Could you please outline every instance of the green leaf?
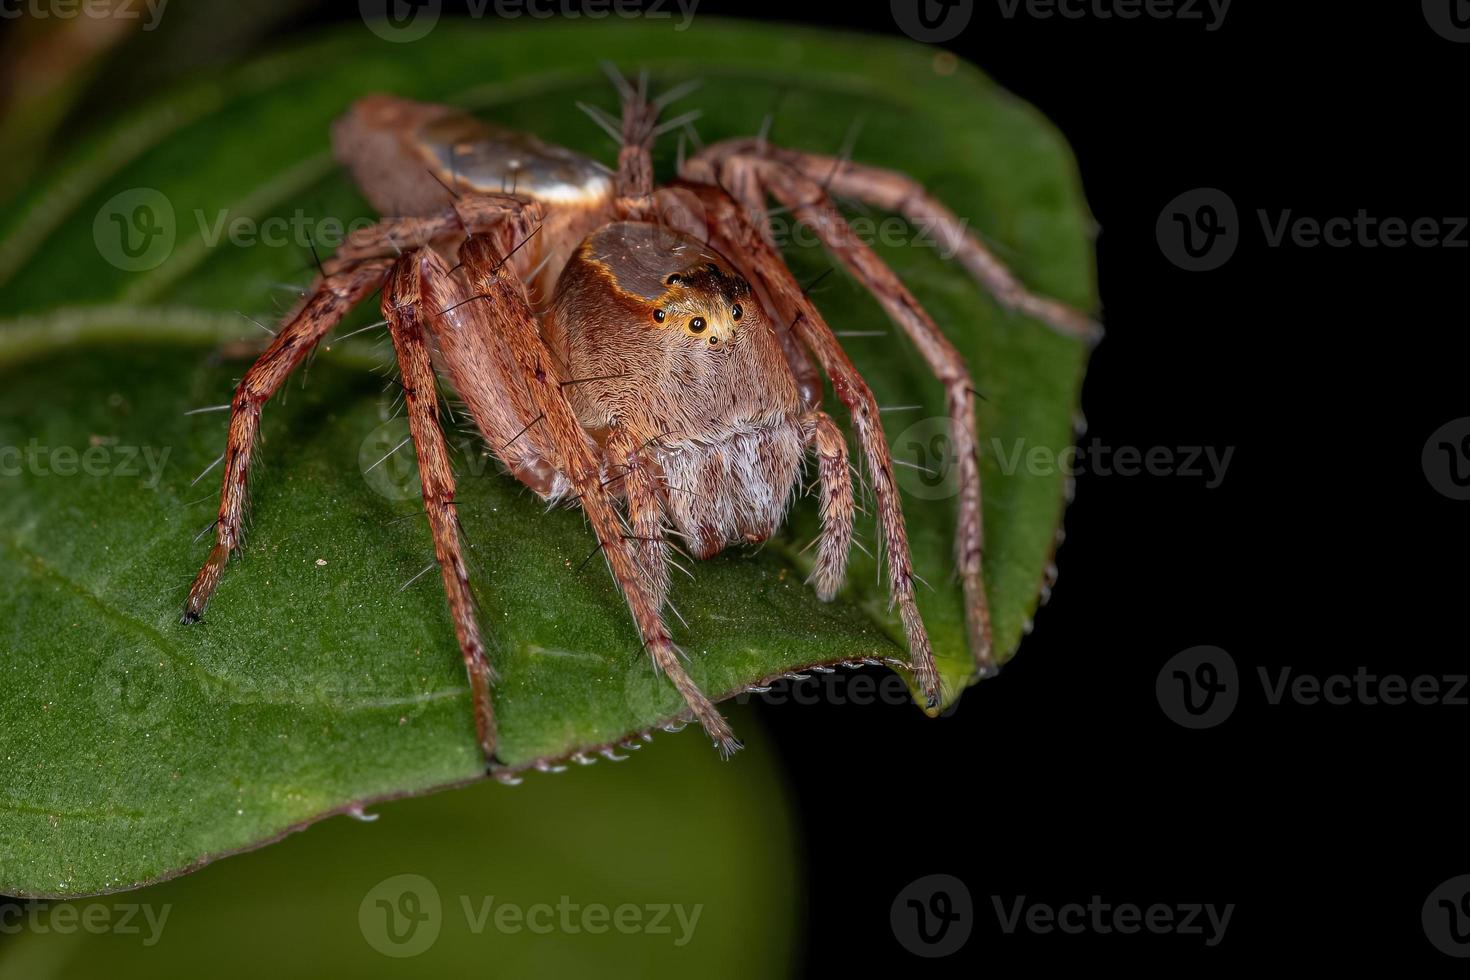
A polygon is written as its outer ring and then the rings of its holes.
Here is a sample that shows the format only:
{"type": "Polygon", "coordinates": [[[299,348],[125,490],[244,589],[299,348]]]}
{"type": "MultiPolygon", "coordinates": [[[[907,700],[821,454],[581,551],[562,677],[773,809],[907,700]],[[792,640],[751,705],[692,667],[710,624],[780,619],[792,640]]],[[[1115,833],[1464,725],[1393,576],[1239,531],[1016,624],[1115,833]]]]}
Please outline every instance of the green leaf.
{"type": "MultiPolygon", "coordinates": [[[[616,149],[573,105],[615,103],[597,61],[650,70],[658,86],[700,76],[706,85],[680,105],[700,108],[705,141],[755,132],[774,109],[774,141],[834,153],[861,114],[855,157],[913,173],[994,244],[1031,286],[1085,309],[1094,306],[1089,221],[1065,144],[1033,111],[936,49],[870,38],[701,20],[684,32],[663,21],[509,29],[502,23],[444,23],[417,44],[387,44],[359,27],[168,97],[93,140],[0,218],[0,704],[0,892],[51,896],[126,888],[186,869],[366,801],[456,784],[479,773],[467,684],[436,575],[414,578],[433,557],[408,453],[372,466],[407,434],[382,377],[392,353],[360,338],[322,350],[302,385],[267,408],[249,538],[200,627],[177,624],[185,588],[207,547],[190,541],[213,517],[216,472],[192,482],[223,450],[225,415],[185,411],[222,404],[264,335],[234,310],[268,323],[312,273],[305,236],[330,244],[329,217],[346,223],[372,215],[327,153],[328,124],[353,99],[372,90],[453,103],[608,160],[616,149]],[[127,272],[105,220],[119,194],[159,194],[173,212],[174,241],[157,267],[127,272]],[[278,244],[210,240],[222,218],[280,219],[278,244]]],[[[620,741],[673,718],[679,696],[653,674],[618,595],[577,512],[549,513],[516,482],[497,473],[473,439],[458,437],[461,507],[496,666],[501,759],[515,770],[620,741]]],[[[998,649],[1012,655],[1037,604],[1063,510],[1065,475],[1054,467],[1016,464],[1030,450],[1055,457],[1069,445],[1086,350],[1000,308],[957,267],[892,224],[875,226],[878,246],[968,358],[980,389],[988,580],[998,649]]],[[[856,554],[844,596],[823,605],[803,583],[815,501],[803,500],[786,535],[763,549],[699,563],[671,596],[687,623],[674,630],[704,691],[724,697],[806,665],[906,656],[872,560],[856,554]]],[[[813,294],[837,330],[857,333],[846,342],[883,406],[923,406],[883,416],[896,457],[924,463],[944,410],[939,386],[873,300],[838,272],[813,294]]],[[[952,578],[954,502],[915,469],[900,474],[926,620],[952,701],[971,676],[959,591],[952,578]]],[[[804,282],[829,265],[820,249],[796,237],[787,256],[804,282]]],[[[365,308],[339,334],[377,318],[365,308]]],[[[659,170],[671,171],[674,146],[663,146],[659,170]]]]}

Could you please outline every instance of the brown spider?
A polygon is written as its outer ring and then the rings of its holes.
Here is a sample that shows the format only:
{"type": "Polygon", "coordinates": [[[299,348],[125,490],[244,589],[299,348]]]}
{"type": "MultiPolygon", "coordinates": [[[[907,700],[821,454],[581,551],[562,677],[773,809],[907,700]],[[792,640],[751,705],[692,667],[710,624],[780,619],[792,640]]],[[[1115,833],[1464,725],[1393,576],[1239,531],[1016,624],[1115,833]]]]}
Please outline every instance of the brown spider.
{"type": "Polygon", "coordinates": [[[215,543],[189,594],[183,620],[198,621],[240,541],[248,474],[263,405],[331,328],[376,290],[397,354],[435,552],[472,687],[478,736],[488,763],[496,749],[491,680],[460,539],[452,468],[438,421],[435,356],[489,447],[511,473],[547,501],[581,505],[654,664],[667,674],[723,755],[740,747],[726,721],[686,673],[663,615],[671,532],[701,559],[732,545],[766,540],[781,525],[809,451],[819,462],[821,536],[812,581],[821,599],[832,599],[843,581],[855,511],[846,439],[821,406],[822,382],[810,352],[848,410],[872,482],[891,592],[906,633],[913,672],[931,707],[941,696],[930,645],[915,603],[911,560],[891,460],[872,393],[774,246],[764,207],[769,194],[811,228],[916,344],[945,387],[960,486],[957,558],[977,670],[992,664],[989,618],[982,578],[981,498],[972,382],[960,355],[894,273],[845,223],[828,193],[857,198],[926,226],[1001,303],[1070,335],[1094,339],[1098,327],[1076,310],[1029,293],[947,208],[902,174],[744,140],[716,144],[681,163],[678,180],[656,187],[650,158],[660,112],[676,92],[650,102],[646,87],[615,79],[623,105],[622,124],[592,113],[621,145],[617,171],[524,134],[485,125],[453,109],[380,95],[363,98],[333,127],[334,148],[379,214],[397,214],[354,236],[331,260],[240,383],[233,398],[215,543]]]}

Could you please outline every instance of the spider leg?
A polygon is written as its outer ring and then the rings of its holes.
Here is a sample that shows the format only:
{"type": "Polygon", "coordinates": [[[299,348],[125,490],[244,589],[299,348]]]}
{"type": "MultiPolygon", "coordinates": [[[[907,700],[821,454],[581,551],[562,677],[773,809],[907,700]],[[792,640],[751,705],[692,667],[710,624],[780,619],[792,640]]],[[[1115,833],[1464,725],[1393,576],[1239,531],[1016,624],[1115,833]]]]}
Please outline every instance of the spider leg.
{"type": "Polygon", "coordinates": [[[459,257],[470,292],[460,309],[474,309],[475,321],[457,321],[447,315],[427,318],[457,388],[475,413],[469,386],[489,387],[505,381],[495,363],[477,363],[483,355],[465,343],[471,332],[490,346],[528,399],[521,413],[545,454],[556,475],[547,485],[550,498],[568,494],[579,502],[595,534],[614,579],[625,598],[645,648],[682,695],[693,717],[700,722],[724,756],[741,747],[730,727],[684,669],[663,617],[659,599],[653,594],[621,520],[615,490],[604,477],[600,453],[578,421],[561,380],[556,360],[541,339],[538,325],[527,302],[525,288],[508,256],[526,232],[524,216],[505,220],[496,231],[471,235],[459,248],[459,257]]]}
{"type": "Polygon", "coordinates": [[[184,624],[199,621],[233,552],[239,547],[248,491],[248,473],[259,434],[261,409],[319,342],[354,306],[378,289],[392,263],[388,258],[356,262],[318,279],[264,352],[240,381],[231,404],[221,497],[215,529],[215,544],[191,587],[182,618],[184,624]]]}
{"type": "Polygon", "coordinates": [[[399,218],[378,222],[366,228],[354,230],[335,253],[323,263],[323,268],[330,276],[365,259],[395,257],[405,252],[454,235],[464,224],[453,208],[446,207],[442,214],[426,217],[399,218]]]}
{"type": "Polygon", "coordinates": [[[636,219],[644,216],[650,208],[654,184],[654,175],[651,156],[659,112],[658,107],[648,101],[642,78],[636,87],[625,82],[619,85],[622,109],[621,142],[615,188],[618,199],[618,210],[625,218],[636,219]]]}
{"type": "Polygon", "coordinates": [[[1003,307],[1043,322],[1056,332],[1095,344],[1103,337],[1103,327],[1084,313],[1060,301],[1032,293],[1006,265],[948,207],[930,194],[920,182],[903,173],[832,157],[786,149],[755,140],[740,140],[711,145],[698,157],[716,162],[736,156],[753,157],[779,162],[830,194],[853,198],[905,217],[915,226],[933,233],[943,254],[954,256],[1003,307]]]}
{"type": "Polygon", "coordinates": [[[659,438],[657,434],[641,442],[625,428],[615,428],[607,440],[607,453],[613,469],[608,478],[608,485],[620,487],[627,504],[631,528],[631,541],[656,606],[661,610],[668,594],[670,554],[666,534],[664,504],[668,490],[658,470],[644,451],[659,438]]]}
{"type": "MultiPolygon", "coordinates": [[[[667,106],[685,95],[699,84],[696,80],[677,86],[657,97],[650,98],[646,74],[632,84],[613,71],[612,76],[622,104],[619,163],[615,184],[616,208],[620,216],[629,220],[647,220],[653,216],[655,183],[652,161],[652,148],[658,136],[691,123],[700,115],[697,111],[685,113],[660,123],[660,115],[667,106]]],[[[610,120],[601,123],[612,132],[610,120]]]]}
{"type": "Polygon", "coordinates": [[[852,540],[855,506],[846,440],[832,419],[823,412],[814,411],[803,419],[809,441],[817,457],[822,530],[816,563],[809,581],[815,585],[818,596],[825,601],[833,598],[843,582],[852,540]]]}
{"type": "Polygon", "coordinates": [[[337,274],[364,260],[398,256],[407,251],[472,233],[491,230],[504,221],[508,215],[519,213],[526,204],[512,195],[475,194],[455,199],[436,214],[385,219],[365,228],[354,230],[334,255],[324,262],[323,267],[328,276],[337,274]]]}
{"type": "Polygon", "coordinates": [[[423,245],[463,228],[471,231],[495,226],[507,211],[506,201],[493,195],[466,199],[432,217],[387,219],[353,233],[339,251],[323,263],[321,273],[265,351],[243,377],[232,401],[220,506],[215,527],[216,542],[191,587],[182,619],[186,624],[199,621],[233,553],[238,550],[248,493],[248,474],[259,433],[260,410],[323,338],[354,306],[379,288],[399,251],[423,245]]]}
{"type": "Polygon", "coordinates": [[[416,249],[404,254],[395,264],[383,293],[382,308],[398,357],[408,419],[416,453],[424,503],[456,633],[466,666],[474,704],[477,736],[488,765],[493,757],[497,732],[489,690],[493,677],[481,635],[463,551],[455,501],[455,481],[445,440],[439,424],[436,380],[422,319],[433,312],[425,308],[422,285],[424,266],[416,249]]]}
{"type": "Polygon", "coordinates": [[[848,409],[870,471],[882,538],[888,555],[888,577],[892,602],[897,606],[909,646],[912,671],[931,708],[939,703],[940,682],[928,636],[917,608],[913,588],[914,572],[889,449],[883,432],[876,400],[832,331],[747,211],[718,187],[707,185],[700,188],[713,242],[729,259],[739,264],[774,311],[777,330],[794,330],[814,355],[831,380],[836,394],[848,409]]]}

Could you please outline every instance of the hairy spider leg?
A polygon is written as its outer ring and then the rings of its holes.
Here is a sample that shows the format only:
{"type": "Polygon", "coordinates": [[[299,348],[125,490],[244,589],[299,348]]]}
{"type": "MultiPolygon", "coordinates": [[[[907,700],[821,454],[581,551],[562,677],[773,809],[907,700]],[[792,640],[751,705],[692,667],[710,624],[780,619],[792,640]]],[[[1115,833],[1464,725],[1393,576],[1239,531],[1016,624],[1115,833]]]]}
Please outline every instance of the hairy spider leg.
{"type": "Polygon", "coordinates": [[[231,403],[222,487],[212,550],[192,584],[182,618],[184,624],[197,622],[202,616],[232,554],[240,547],[244,516],[248,500],[248,481],[253,452],[258,441],[262,408],[320,341],[357,304],[379,289],[393,260],[375,259],[347,265],[318,278],[281,327],[264,353],[253,363],[240,382],[231,403]]]}
{"type": "Polygon", "coordinates": [[[397,354],[410,429],[416,455],[424,503],[455,631],[464,658],[472,694],[477,738],[487,763],[493,760],[496,742],[496,726],[490,691],[493,676],[478,623],[455,502],[456,485],[449,454],[439,422],[436,378],[422,320],[436,311],[424,304],[424,279],[440,273],[434,253],[415,249],[404,254],[395,264],[383,293],[381,306],[397,354]]]}

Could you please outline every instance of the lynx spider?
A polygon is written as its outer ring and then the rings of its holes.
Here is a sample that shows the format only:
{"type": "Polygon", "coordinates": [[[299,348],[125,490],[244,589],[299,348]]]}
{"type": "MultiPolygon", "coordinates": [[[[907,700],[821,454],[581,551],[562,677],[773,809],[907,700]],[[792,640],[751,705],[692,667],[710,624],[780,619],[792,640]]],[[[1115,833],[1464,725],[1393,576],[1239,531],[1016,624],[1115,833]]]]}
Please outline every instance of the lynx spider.
{"type": "Polygon", "coordinates": [[[891,597],[900,614],[917,683],[932,707],[941,694],[929,640],[915,603],[911,558],[890,455],[872,393],[775,247],[765,205],[770,197],[808,226],[916,345],[945,388],[959,479],[957,561],[977,670],[993,663],[989,616],[982,577],[983,534],[973,384],[961,356],[893,271],[852,232],[831,196],[851,197],[925,226],[1000,303],[1067,335],[1096,340],[1100,328],[1080,312],[1032,293],[942,204],[904,174],[773,146],[762,137],[716,143],[681,161],[676,181],[655,184],[650,154],[656,137],[688,118],[659,124],[660,112],[688,87],[649,99],[646,75],[635,86],[613,73],[622,103],[621,125],[594,109],[588,113],[621,144],[617,171],[526,134],[487,125],[453,109],[382,95],[363,97],[333,127],[334,150],[380,215],[395,215],[354,236],[328,262],[239,384],[232,401],[214,546],[190,589],[183,621],[198,621],[240,541],[249,472],[263,406],[320,341],[354,306],[377,292],[397,357],[436,558],[471,684],[478,740],[489,764],[497,745],[490,668],[476,615],[456,511],[454,474],[438,419],[436,377],[443,371],[490,449],[510,472],[546,501],[580,504],[656,668],[666,673],[723,756],[741,747],[726,721],[685,671],[664,616],[671,534],[695,557],[708,558],[732,544],[764,541],[781,525],[808,452],[817,458],[821,528],[812,581],[821,599],[832,599],[843,581],[856,511],[847,442],[837,423],[820,409],[824,373],[847,410],[872,484],[891,597]]]}

